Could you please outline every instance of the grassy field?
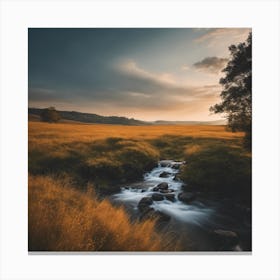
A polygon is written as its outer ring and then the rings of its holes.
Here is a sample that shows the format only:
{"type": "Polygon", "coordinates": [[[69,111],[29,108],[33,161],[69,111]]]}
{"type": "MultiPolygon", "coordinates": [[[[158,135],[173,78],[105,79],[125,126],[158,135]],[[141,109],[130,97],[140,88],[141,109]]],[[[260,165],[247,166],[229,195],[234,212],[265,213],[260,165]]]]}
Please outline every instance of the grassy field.
{"type": "Polygon", "coordinates": [[[62,123],[54,124],[39,122],[29,122],[29,137],[30,145],[39,141],[39,145],[55,143],[66,143],[75,141],[84,142],[89,142],[98,139],[102,139],[111,137],[131,138],[145,140],[160,137],[164,135],[183,136],[221,139],[240,139],[244,134],[240,132],[238,133],[234,133],[225,130],[225,126],[210,126],[206,125],[202,126],[190,125],[160,125],[138,126],[113,125],[93,124],[60,124],[62,123]]]}
{"type": "Polygon", "coordinates": [[[196,126],[174,125],[141,126],[95,125],[64,123],[53,124],[30,121],[28,135],[29,147],[29,250],[116,250],[120,251],[163,250],[178,250],[177,244],[173,242],[172,248],[168,247],[168,237],[163,237],[154,231],[154,221],[148,221],[143,223],[131,224],[123,208],[116,209],[105,199],[106,195],[118,191],[120,184],[137,180],[142,178],[144,172],[152,169],[160,159],[186,160],[188,164],[181,172],[182,179],[192,183],[193,187],[207,190],[212,188],[217,191],[216,186],[223,188],[221,181],[227,180],[232,192],[233,186],[242,185],[242,189],[236,187],[236,192],[249,195],[244,189],[250,187],[251,156],[242,146],[243,133],[234,133],[227,131],[224,126],[196,126]],[[165,243],[160,242],[165,238],[165,243]]]}

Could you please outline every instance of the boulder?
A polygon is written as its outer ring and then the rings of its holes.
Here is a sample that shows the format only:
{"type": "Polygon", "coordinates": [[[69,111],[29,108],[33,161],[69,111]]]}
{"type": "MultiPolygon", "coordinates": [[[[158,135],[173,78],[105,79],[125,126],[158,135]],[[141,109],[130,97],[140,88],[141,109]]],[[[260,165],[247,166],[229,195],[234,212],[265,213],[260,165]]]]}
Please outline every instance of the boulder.
{"type": "Polygon", "coordinates": [[[167,193],[169,194],[165,194],[164,197],[168,200],[174,202],[175,202],[175,195],[171,193],[167,193]]]}
{"type": "Polygon", "coordinates": [[[150,197],[144,197],[139,201],[138,205],[138,209],[141,211],[139,212],[142,212],[148,209],[153,202],[152,198],[150,197]]]}
{"type": "Polygon", "coordinates": [[[183,192],[178,194],[178,199],[183,202],[188,203],[189,203],[196,199],[196,195],[195,193],[187,192],[183,192]]]}
{"type": "Polygon", "coordinates": [[[159,176],[159,177],[164,178],[166,178],[170,176],[172,174],[165,171],[163,171],[159,176]]]}
{"type": "Polygon", "coordinates": [[[181,165],[182,164],[176,163],[172,165],[172,168],[177,169],[179,169],[181,165]]]}
{"type": "Polygon", "coordinates": [[[168,184],[165,182],[163,182],[159,184],[155,187],[159,189],[157,190],[167,190],[168,188],[168,184]]]}
{"type": "Polygon", "coordinates": [[[160,166],[163,167],[169,167],[171,165],[170,161],[166,160],[162,160],[160,163],[160,166]]]}
{"type": "Polygon", "coordinates": [[[155,187],[151,190],[154,191],[159,191],[159,188],[157,187],[155,187]]]}
{"type": "Polygon", "coordinates": [[[152,199],[155,201],[159,201],[164,200],[164,196],[163,195],[158,193],[154,193],[152,196],[152,199]]]}
{"type": "Polygon", "coordinates": [[[175,191],[172,189],[162,189],[161,188],[160,193],[164,193],[164,194],[168,193],[172,193],[175,191]]]}
{"type": "Polygon", "coordinates": [[[238,234],[233,231],[231,231],[219,229],[218,230],[214,230],[213,232],[215,236],[220,250],[234,250],[238,245],[239,239],[238,234]]]}
{"type": "Polygon", "coordinates": [[[226,238],[238,238],[238,237],[237,233],[236,233],[232,231],[217,229],[219,230],[214,230],[214,233],[220,236],[222,236],[226,238]]]}

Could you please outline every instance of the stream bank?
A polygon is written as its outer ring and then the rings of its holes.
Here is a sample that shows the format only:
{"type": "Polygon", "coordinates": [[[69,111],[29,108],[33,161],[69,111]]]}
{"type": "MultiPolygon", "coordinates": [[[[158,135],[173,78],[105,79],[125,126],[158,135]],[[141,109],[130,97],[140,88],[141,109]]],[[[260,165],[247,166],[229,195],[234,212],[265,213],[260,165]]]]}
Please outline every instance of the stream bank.
{"type": "Polygon", "coordinates": [[[250,220],[241,214],[231,213],[233,211],[237,211],[238,207],[234,210],[230,205],[237,204],[229,199],[225,199],[209,197],[205,194],[186,191],[187,187],[182,188],[184,183],[178,179],[178,175],[180,168],[185,162],[169,160],[163,160],[158,162],[158,166],[145,174],[142,181],[122,186],[120,192],[111,196],[112,203],[119,205],[123,205],[128,212],[132,220],[143,220],[151,218],[157,218],[157,229],[164,233],[172,233],[174,240],[180,241],[181,247],[181,251],[251,251],[251,225],[250,220]]]}

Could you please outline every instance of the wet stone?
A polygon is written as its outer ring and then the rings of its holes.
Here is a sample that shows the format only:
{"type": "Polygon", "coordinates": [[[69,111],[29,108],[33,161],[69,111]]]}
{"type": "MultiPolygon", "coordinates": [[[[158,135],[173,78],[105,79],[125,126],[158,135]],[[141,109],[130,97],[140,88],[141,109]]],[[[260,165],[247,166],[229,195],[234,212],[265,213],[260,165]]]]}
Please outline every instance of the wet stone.
{"type": "Polygon", "coordinates": [[[172,165],[172,168],[177,169],[179,169],[181,165],[181,164],[176,163],[172,165]]]}
{"type": "Polygon", "coordinates": [[[168,200],[174,202],[175,202],[175,195],[171,193],[169,194],[165,194],[164,197],[168,200]]]}
{"type": "Polygon", "coordinates": [[[162,178],[167,178],[172,174],[170,173],[165,171],[163,172],[158,176],[162,178]]]}
{"type": "Polygon", "coordinates": [[[140,212],[142,212],[146,209],[150,207],[151,204],[152,206],[153,201],[151,197],[144,197],[139,201],[138,206],[138,210],[139,208],[140,212]]]}
{"type": "Polygon", "coordinates": [[[167,160],[164,160],[160,161],[159,165],[162,167],[170,167],[171,165],[171,161],[167,160]]]}
{"type": "Polygon", "coordinates": [[[171,189],[164,189],[159,191],[161,192],[159,193],[164,193],[164,194],[168,193],[172,193],[175,191],[171,189]]]}
{"type": "Polygon", "coordinates": [[[163,195],[158,193],[154,193],[152,196],[152,199],[155,201],[159,201],[164,200],[164,196],[163,195]]]}
{"type": "Polygon", "coordinates": [[[167,190],[168,188],[168,184],[165,182],[163,182],[159,184],[155,187],[159,189],[157,190],[167,190]]]}
{"type": "Polygon", "coordinates": [[[214,230],[213,233],[215,235],[216,241],[218,244],[218,249],[221,250],[233,250],[234,247],[238,246],[239,238],[236,232],[231,231],[227,230],[217,229],[218,230],[214,230]]]}

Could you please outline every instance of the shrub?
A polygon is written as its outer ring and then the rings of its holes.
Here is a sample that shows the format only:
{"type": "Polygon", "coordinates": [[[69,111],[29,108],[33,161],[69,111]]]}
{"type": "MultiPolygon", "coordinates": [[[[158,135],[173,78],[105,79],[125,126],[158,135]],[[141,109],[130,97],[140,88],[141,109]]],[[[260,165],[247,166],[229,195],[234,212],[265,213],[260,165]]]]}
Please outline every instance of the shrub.
{"type": "Polygon", "coordinates": [[[149,170],[156,166],[159,157],[158,152],[147,143],[139,141],[125,140],[118,138],[110,138],[96,141],[90,145],[90,150],[81,161],[80,176],[89,180],[94,181],[96,187],[101,194],[107,194],[115,192],[119,190],[118,184],[137,180],[143,177],[144,172],[149,170]]]}
{"type": "Polygon", "coordinates": [[[159,153],[153,148],[149,144],[140,142],[137,142],[133,145],[125,144],[123,148],[116,155],[117,159],[121,162],[123,171],[127,180],[138,179],[142,177],[144,172],[148,171],[157,165],[157,162],[159,158],[159,153]]]}
{"type": "Polygon", "coordinates": [[[197,153],[192,154],[186,159],[187,164],[182,171],[181,177],[187,184],[186,189],[192,189],[213,192],[219,192],[226,195],[231,195],[238,196],[242,199],[247,200],[251,198],[251,159],[248,155],[244,154],[242,150],[232,148],[225,146],[208,146],[201,150],[198,149],[197,153]]]}
{"type": "Polygon", "coordinates": [[[46,122],[55,123],[53,122],[58,122],[60,120],[60,116],[59,114],[54,107],[51,107],[47,108],[43,110],[42,111],[40,116],[42,121],[46,122]]]}
{"type": "Polygon", "coordinates": [[[121,167],[120,162],[116,161],[110,157],[109,158],[109,154],[107,157],[103,157],[91,158],[87,160],[88,174],[91,177],[97,179],[108,178],[108,180],[112,181],[117,180],[118,182],[122,176],[122,171],[121,167]]]}

